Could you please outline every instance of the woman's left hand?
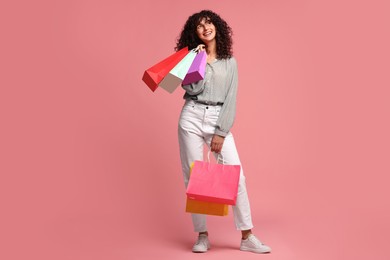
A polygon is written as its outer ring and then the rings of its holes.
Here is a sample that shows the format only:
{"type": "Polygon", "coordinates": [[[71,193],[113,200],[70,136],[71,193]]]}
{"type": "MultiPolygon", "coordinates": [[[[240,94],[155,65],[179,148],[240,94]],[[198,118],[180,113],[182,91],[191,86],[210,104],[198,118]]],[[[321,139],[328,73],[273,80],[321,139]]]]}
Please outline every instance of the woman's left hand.
{"type": "Polygon", "coordinates": [[[212,139],[211,142],[211,151],[214,152],[219,153],[221,152],[225,137],[221,136],[215,134],[212,139]]]}

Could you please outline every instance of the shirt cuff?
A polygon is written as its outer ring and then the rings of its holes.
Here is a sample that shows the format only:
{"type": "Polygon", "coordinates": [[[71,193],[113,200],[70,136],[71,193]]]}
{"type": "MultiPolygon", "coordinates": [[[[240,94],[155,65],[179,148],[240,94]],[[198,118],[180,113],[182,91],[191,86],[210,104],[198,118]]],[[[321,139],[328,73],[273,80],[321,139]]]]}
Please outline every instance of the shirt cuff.
{"type": "Polygon", "coordinates": [[[229,132],[230,131],[226,132],[222,131],[217,128],[215,131],[215,134],[218,135],[225,137],[226,137],[229,132]]]}

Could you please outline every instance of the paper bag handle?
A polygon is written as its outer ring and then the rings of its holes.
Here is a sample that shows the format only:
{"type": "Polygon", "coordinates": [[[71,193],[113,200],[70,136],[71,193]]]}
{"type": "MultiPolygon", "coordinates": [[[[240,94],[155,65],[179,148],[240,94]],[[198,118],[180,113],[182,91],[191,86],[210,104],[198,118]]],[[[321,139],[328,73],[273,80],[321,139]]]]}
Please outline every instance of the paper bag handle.
{"type": "MultiPolygon", "coordinates": [[[[219,163],[219,156],[223,157],[222,158],[222,165],[225,165],[224,160],[222,153],[218,153],[217,159],[217,163],[219,163]]],[[[209,162],[210,163],[210,154],[211,150],[209,148],[208,153],[208,157],[207,155],[208,160],[208,164],[209,162]]],[[[209,164],[208,168],[210,165],[210,164],[209,164]]]]}

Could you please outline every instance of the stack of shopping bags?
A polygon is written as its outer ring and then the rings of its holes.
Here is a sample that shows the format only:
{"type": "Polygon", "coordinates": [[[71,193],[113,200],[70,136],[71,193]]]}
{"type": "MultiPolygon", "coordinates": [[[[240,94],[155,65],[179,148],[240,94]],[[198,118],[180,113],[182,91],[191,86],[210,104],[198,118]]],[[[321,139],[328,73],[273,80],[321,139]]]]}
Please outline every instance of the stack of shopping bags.
{"type": "Polygon", "coordinates": [[[188,46],[171,55],[145,71],[142,79],[153,92],[159,87],[160,87],[171,93],[181,84],[185,85],[193,83],[198,81],[204,79],[206,65],[207,55],[205,51],[199,51],[199,49],[188,50],[188,46]]]}
{"type": "Polygon", "coordinates": [[[211,215],[224,216],[228,215],[228,205],[235,205],[237,197],[240,172],[240,165],[234,165],[214,164],[203,161],[195,161],[191,166],[189,183],[188,183],[186,192],[187,196],[186,207],[186,212],[211,215]]]}

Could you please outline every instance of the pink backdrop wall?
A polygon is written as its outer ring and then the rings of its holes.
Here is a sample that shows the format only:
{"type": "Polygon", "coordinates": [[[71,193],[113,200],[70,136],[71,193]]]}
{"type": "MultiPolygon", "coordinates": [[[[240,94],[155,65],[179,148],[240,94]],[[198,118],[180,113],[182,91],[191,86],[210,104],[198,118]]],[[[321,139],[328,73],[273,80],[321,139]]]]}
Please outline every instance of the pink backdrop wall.
{"type": "Polygon", "coordinates": [[[214,10],[227,20],[234,32],[234,49],[239,67],[239,91],[237,117],[233,130],[242,162],[245,168],[255,227],[254,232],[274,249],[271,254],[262,257],[272,259],[370,259],[381,260],[390,259],[388,247],[390,229],[389,180],[389,110],[389,4],[384,1],[161,1],[78,0],[74,1],[10,1],[0,4],[1,43],[0,98],[1,131],[0,140],[0,203],[0,259],[190,259],[202,257],[206,259],[256,259],[261,256],[238,251],[240,236],[234,227],[232,214],[225,218],[209,217],[209,228],[213,249],[205,255],[193,255],[190,249],[195,238],[189,215],[184,213],[185,191],[181,175],[176,131],[183,93],[180,89],[171,95],[162,90],[152,93],[141,80],[143,71],[172,52],[176,38],[189,14],[207,8],[214,10]]]}

